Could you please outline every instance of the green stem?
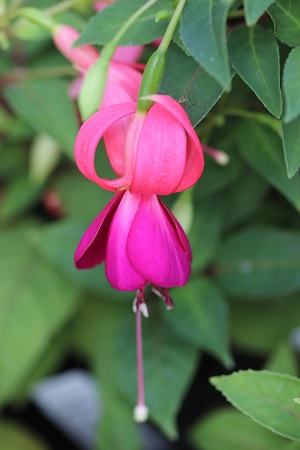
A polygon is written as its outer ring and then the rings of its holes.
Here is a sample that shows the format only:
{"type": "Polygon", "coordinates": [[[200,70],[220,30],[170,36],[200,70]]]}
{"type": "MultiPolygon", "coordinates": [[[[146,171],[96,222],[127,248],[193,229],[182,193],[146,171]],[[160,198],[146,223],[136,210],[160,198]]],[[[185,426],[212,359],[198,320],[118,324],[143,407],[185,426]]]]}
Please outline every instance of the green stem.
{"type": "Polygon", "coordinates": [[[149,0],[149,1],[134,13],[123,25],[114,37],[110,43],[111,45],[112,43],[116,46],[117,46],[121,38],[137,19],[148,9],[155,4],[158,0],[149,0]]]}
{"type": "Polygon", "coordinates": [[[148,9],[155,4],[159,0],[150,0],[140,8],[127,20],[108,44],[103,47],[100,58],[90,68],[86,74],[79,94],[78,101],[80,111],[83,120],[85,120],[98,110],[98,108],[102,101],[106,84],[107,76],[109,65],[119,41],[134,22],[148,9]]]}
{"type": "Polygon", "coordinates": [[[157,93],[164,72],[166,55],[167,51],[172,39],[175,30],[182,13],[186,0],[179,0],[179,1],[171,19],[161,43],[157,50],[153,53],[149,59],[145,69],[139,93],[137,111],[142,114],[147,112],[150,108],[153,102],[150,100],[144,98],[144,97],[157,93]]]}
{"type": "Polygon", "coordinates": [[[46,9],[45,12],[50,15],[56,15],[67,10],[71,8],[78,3],[92,3],[93,0],[65,0],[63,1],[58,3],[46,9]]]}
{"type": "Polygon", "coordinates": [[[228,19],[243,18],[244,18],[245,14],[244,10],[235,10],[237,11],[233,11],[228,14],[228,19]]]}
{"type": "Polygon", "coordinates": [[[77,73],[76,70],[69,66],[62,67],[42,68],[32,69],[28,70],[20,68],[16,68],[8,72],[4,75],[0,77],[1,84],[10,84],[20,80],[24,80],[46,78],[50,78],[64,76],[73,76],[77,73]]]}

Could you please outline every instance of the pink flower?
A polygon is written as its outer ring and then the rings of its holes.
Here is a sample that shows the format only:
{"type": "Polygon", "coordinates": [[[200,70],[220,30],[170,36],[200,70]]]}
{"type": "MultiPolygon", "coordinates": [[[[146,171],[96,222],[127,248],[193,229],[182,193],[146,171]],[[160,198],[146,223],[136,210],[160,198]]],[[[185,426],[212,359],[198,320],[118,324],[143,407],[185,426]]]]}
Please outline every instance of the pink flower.
{"type": "MultiPolygon", "coordinates": [[[[142,74],[129,65],[121,62],[111,61],[109,67],[106,86],[102,105],[109,105],[123,102],[136,101],[142,77],[142,74]]],[[[79,35],[78,31],[66,25],[61,25],[56,28],[53,36],[53,40],[56,46],[65,57],[70,60],[81,75],[84,76],[87,71],[96,61],[99,57],[99,53],[92,45],[86,45],[79,47],[72,48],[73,43],[78,39],[79,35]]],[[[81,80],[76,79],[73,83],[71,89],[72,98],[77,98],[83,78],[81,76],[81,80]]]]}
{"type": "Polygon", "coordinates": [[[183,108],[171,97],[163,95],[154,95],[147,97],[154,102],[147,114],[141,113],[136,113],[136,103],[132,102],[103,107],[86,121],[80,129],[75,142],[75,157],[77,164],[83,175],[103,188],[108,190],[115,191],[129,189],[132,194],[145,195],[164,195],[185,190],[195,184],[201,175],[204,165],[203,154],[200,142],[183,108]],[[98,143],[103,136],[109,161],[119,178],[111,180],[97,176],[94,165],[94,158],[98,143]],[[128,122],[124,126],[124,133],[120,137],[119,130],[119,125],[124,118],[132,118],[128,129],[128,122]]]}
{"type": "Polygon", "coordinates": [[[106,278],[115,289],[128,291],[142,289],[149,283],[166,298],[167,294],[155,286],[166,288],[184,285],[189,278],[192,255],[188,239],[177,220],[157,196],[144,196],[132,194],[128,191],[117,193],[104,209],[91,224],[83,236],[77,248],[74,259],[76,267],[80,269],[91,268],[105,261],[106,278]]]}

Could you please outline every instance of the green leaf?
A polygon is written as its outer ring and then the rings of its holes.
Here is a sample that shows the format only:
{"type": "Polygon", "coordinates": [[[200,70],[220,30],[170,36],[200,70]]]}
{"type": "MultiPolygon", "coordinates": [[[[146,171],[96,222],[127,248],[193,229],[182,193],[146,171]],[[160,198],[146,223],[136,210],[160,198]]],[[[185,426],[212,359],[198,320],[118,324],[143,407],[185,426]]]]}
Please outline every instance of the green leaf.
{"type": "Polygon", "coordinates": [[[230,90],[230,83],[231,77],[227,53],[226,40],[226,23],[228,10],[231,4],[231,0],[189,0],[183,12],[180,30],[180,34],[184,45],[193,57],[211,76],[215,78],[226,91],[230,90]]]}
{"type": "MultiPolygon", "coordinates": [[[[140,8],[145,4],[145,0],[118,0],[101,11],[95,16],[91,20],[80,36],[76,43],[77,46],[88,44],[94,44],[105,45],[109,43],[129,18],[140,8]]],[[[142,14],[125,33],[119,42],[119,45],[130,45],[150,43],[157,38],[163,36],[168,22],[155,22],[156,15],[163,9],[173,11],[172,0],[160,0],[142,14]]]]}
{"type": "Polygon", "coordinates": [[[249,86],[270,112],[278,118],[281,114],[281,96],[279,74],[279,52],[275,37],[271,31],[257,26],[250,28],[243,25],[235,28],[230,34],[228,41],[228,48],[230,60],[234,68],[240,76],[249,86]]]}
{"type": "Polygon", "coordinates": [[[294,205],[297,210],[300,210],[300,178],[297,173],[292,180],[288,179],[286,172],[286,166],[282,149],[282,143],[277,133],[273,132],[271,128],[262,126],[256,122],[252,121],[246,121],[240,125],[238,131],[239,149],[246,161],[266,180],[279,191],[294,205]]]}
{"type": "Polygon", "coordinates": [[[130,294],[120,291],[115,291],[109,284],[106,278],[103,264],[88,270],[77,270],[73,264],[74,254],[78,244],[87,227],[81,222],[74,220],[67,220],[45,227],[39,237],[37,243],[37,247],[46,259],[53,264],[60,270],[76,285],[93,291],[122,299],[127,298],[130,294]]]}
{"type": "Polygon", "coordinates": [[[300,4],[298,1],[290,0],[277,0],[267,9],[274,23],[274,27],[275,35],[284,43],[290,46],[295,47],[300,45],[300,4]]]}
{"type": "Polygon", "coordinates": [[[294,48],[290,53],[286,61],[283,74],[283,89],[285,97],[285,110],[284,121],[289,122],[296,118],[300,113],[300,84],[299,80],[300,64],[300,48],[294,48]]]}
{"type": "Polygon", "coordinates": [[[175,44],[171,44],[168,50],[167,54],[165,71],[163,77],[159,90],[160,93],[170,95],[180,103],[186,111],[194,127],[204,118],[220,97],[223,92],[222,87],[206,72],[201,68],[193,58],[189,57],[175,44]]]}
{"type": "Polygon", "coordinates": [[[284,153],[288,177],[293,178],[298,171],[300,166],[300,154],[299,150],[300,142],[300,117],[298,117],[291,122],[282,124],[283,138],[283,143],[284,153]]]}
{"type": "Polygon", "coordinates": [[[67,95],[68,83],[59,79],[41,79],[39,80],[28,80],[16,85],[10,86],[5,89],[5,96],[16,113],[33,127],[37,132],[46,133],[58,141],[71,159],[74,160],[73,151],[75,138],[78,131],[79,125],[76,118],[75,109],[73,104],[67,95]]]}
{"type": "Polygon", "coordinates": [[[200,201],[198,201],[194,208],[194,216],[191,229],[188,234],[189,241],[193,250],[193,255],[192,266],[193,270],[198,270],[204,267],[213,261],[218,248],[220,244],[220,237],[223,221],[223,205],[221,196],[217,195],[204,198],[200,201]],[[201,238],[205,235],[205,239],[201,238]]]}
{"type": "Polygon", "coordinates": [[[210,379],[211,383],[236,407],[255,421],[276,433],[294,440],[300,440],[300,407],[292,399],[299,397],[300,387],[300,380],[292,376],[264,371],[249,371],[240,371],[227,376],[215,377],[210,379]]]}
{"type": "Polygon", "coordinates": [[[266,10],[274,0],[244,0],[245,16],[247,25],[250,26],[255,24],[260,17],[266,10]]]}
{"type": "Polygon", "coordinates": [[[230,367],[233,361],[230,353],[229,344],[229,332],[227,307],[221,292],[216,287],[206,279],[189,282],[186,286],[172,290],[171,294],[175,304],[175,306],[172,312],[167,311],[166,316],[166,320],[170,327],[174,329],[176,334],[180,336],[188,342],[188,344],[209,352],[218,358],[225,366],[230,367]]]}
{"type": "Polygon", "coordinates": [[[3,419],[0,423],[0,427],[1,445],[3,449],[16,450],[46,450],[50,448],[34,437],[30,432],[30,431],[12,422],[3,419]]]}
{"type": "Polygon", "coordinates": [[[291,330],[299,325],[298,317],[300,313],[299,296],[297,293],[292,296],[276,299],[260,300],[259,302],[247,301],[243,298],[229,303],[230,308],[231,328],[234,345],[244,351],[256,354],[263,355],[272,351],[285,340],[290,336],[291,330]]]}
{"type": "Polygon", "coordinates": [[[288,294],[295,292],[300,289],[300,275],[299,271],[300,261],[300,234],[295,232],[256,227],[245,229],[226,240],[221,248],[217,262],[216,268],[218,279],[226,291],[226,292],[235,296],[242,296],[248,298],[254,298],[276,296],[288,294]]]}
{"type": "MultiPolygon", "coordinates": [[[[190,345],[171,329],[166,321],[162,309],[166,307],[160,303],[151,303],[149,319],[143,320],[143,342],[146,400],[150,413],[150,417],[162,430],[169,438],[173,439],[177,437],[177,431],[176,416],[184,396],[195,370],[198,359],[198,352],[194,346],[190,345]]],[[[118,384],[132,405],[136,404],[136,365],[135,342],[135,320],[133,314],[132,317],[123,318],[123,325],[119,329],[116,337],[118,345],[117,350],[117,362],[118,384]]]]}
{"type": "Polygon", "coordinates": [[[78,304],[79,292],[77,288],[43,260],[38,255],[34,249],[33,244],[38,232],[28,228],[11,231],[2,231],[0,244],[1,248],[0,268],[2,276],[0,291],[0,315],[1,319],[0,334],[1,341],[6,343],[2,346],[0,362],[0,402],[2,403],[8,400],[27,376],[35,363],[49,345],[51,340],[65,322],[73,313],[78,304]]]}
{"type": "Polygon", "coordinates": [[[290,444],[281,437],[260,426],[244,415],[237,411],[231,408],[223,408],[208,415],[193,427],[191,435],[192,441],[196,448],[203,450],[289,450],[285,445],[290,444]]]}
{"type": "Polygon", "coordinates": [[[288,343],[284,342],[275,348],[272,353],[270,358],[267,362],[265,369],[269,371],[283,373],[294,376],[297,376],[298,372],[297,362],[296,357],[291,347],[288,343]]]}
{"type": "Polygon", "coordinates": [[[269,190],[269,187],[266,182],[253,171],[252,171],[250,167],[245,167],[238,178],[223,191],[222,202],[225,213],[222,220],[222,225],[226,227],[233,226],[243,221],[252,215],[262,204],[269,190]]]}

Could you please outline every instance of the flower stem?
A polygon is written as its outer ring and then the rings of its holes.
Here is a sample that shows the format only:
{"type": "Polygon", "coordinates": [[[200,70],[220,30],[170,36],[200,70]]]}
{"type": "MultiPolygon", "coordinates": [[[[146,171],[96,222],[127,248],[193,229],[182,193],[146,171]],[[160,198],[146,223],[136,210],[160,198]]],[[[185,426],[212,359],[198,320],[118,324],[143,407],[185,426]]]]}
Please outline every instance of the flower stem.
{"type": "Polygon", "coordinates": [[[148,418],[148,409],[145,403],[144,375],[143,360],[142,332],[142,314],[140,309],[138,306],[136,313],[136,340],[137,362],[137,375],[138,389],[137,391],[138,399],[136,407],[134,409],[134,417],[135,421],[140,422],[145,422],[148,418]]]}
{"type": "Polygon", "coordinates": [[[161,43],[156,51],[150,57],[146,66],[141,85],[138,98],[138,106],[137,108],[138,112],[143,113],[147,112],[150,108],[153,102],[149,99],[145,99],[144,97],[157,93],[164,72],[166,55],[169,46],[178,22],[181,16],[186,0],[179,0],[179,1],[170,21],[161,43]]]}

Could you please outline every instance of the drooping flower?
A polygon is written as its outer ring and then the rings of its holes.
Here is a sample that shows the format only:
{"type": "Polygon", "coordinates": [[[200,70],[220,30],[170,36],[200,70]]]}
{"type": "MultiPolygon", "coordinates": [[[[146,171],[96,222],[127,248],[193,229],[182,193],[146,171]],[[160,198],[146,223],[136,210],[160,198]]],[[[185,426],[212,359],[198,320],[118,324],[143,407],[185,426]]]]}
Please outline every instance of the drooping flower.
{"type": "Polygon", "coordinates": [[[136,112],[136,103],[131,102],[101,108],[86,121],[80,129],[75,142],[75,158],[80,171],[89,179],[105,189],[114,191],[129,189],[132,194],[147,195],[166,195],[187,189],[196,183],[201,175],[204,165],[203,154],[200,142],[184,109],[171,97],[164,95],[153,95],[146,98],[154,102],[147,114],[136,112]],[[108,157],[114,171],[118,174],[119,178],[111,180],[97,176],[94,165],[94,158],[98,143],[103,136],[108,157]],[[121,137],[116,127],[125,118],[132,118],[129,127],[125,130],[121,137]]]}
{"type": "Polygon", "coordinates": [[[76,250],[74,259],[76,267],[80,269],[91,268],[105,261],[105,268],[107,279],[115,289],[127,291],[142,289],[149,283],[168,300],[166,292],[157,287],[166,288],[185,285],[189,277],[192,255],[188,240],[183,230],[177,220],[160,199],[156,195],[146,196],[132,194],[127,190],[116,194],[110,202],[91,224],[83,236],[76,250]]]}
{"type": "MultiPolygon", "coordinates": [[[[81,75],[80,80],[76,79],[73,84],[71,90],[73,98],[77,98],[82,82],[83,78],[89,68],[96,62],[100,55],[98,51],[91,45],[85,45],[73,48],[72,46],[79,36],[79,32],[70,26],[64,25],[60,25],[54,30],[53,40],[56,46],[59,50],[67,59],[73,63],[75,67],[81,75]]],[[[128,64],[112,60],[109,65],[106,85],[103,98],[102,105],[108,105],[131,101],[136,101],[142,77],[141,73],[128,64]]]]}

